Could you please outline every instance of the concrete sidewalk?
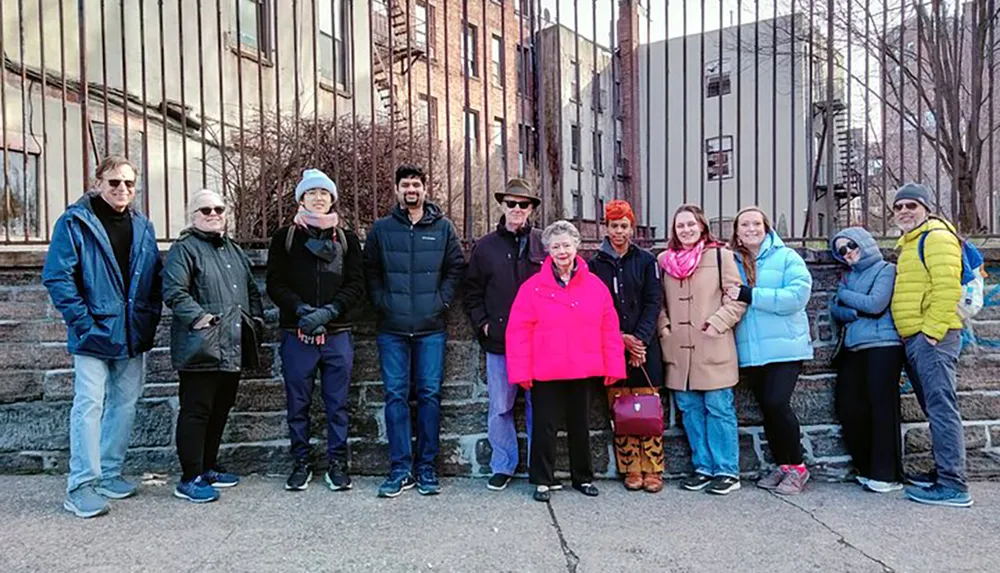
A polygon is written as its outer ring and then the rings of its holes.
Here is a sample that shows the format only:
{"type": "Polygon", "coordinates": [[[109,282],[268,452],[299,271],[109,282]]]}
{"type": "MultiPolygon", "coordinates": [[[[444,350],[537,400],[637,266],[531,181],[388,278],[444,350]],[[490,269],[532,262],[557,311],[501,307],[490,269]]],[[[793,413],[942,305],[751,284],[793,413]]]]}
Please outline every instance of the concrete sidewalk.
{"type": "Polygon", "coordinates": [[[652,570],[671,572],[735,571],[908,572],[994,572],[1000,570],[995,550],[1000,518],[1000,483],[978,483],[972,486],[976,504],[972,509],[931,508],[902,500],[898,495],[876,496],[849,484],[812,484],[806,494],[789,500],[758,490],[750,485],[726,498],[680,491],[673,482],[660,495],[628,494],[615,482],[599,482],[603,494],[594,500],[569,489],[554,494],[550,505],[532,501],[528,484],[520,480],[503,493],[487,492],[484,480],[446,479],[442,495],[425,499],[412,490],[392,501],[375,498],[376,478],[357,479],[353,492],[332,493],[317,479],[305,493],[286,493],[280,479],[252,477],[235,489],[224,491],[221,502],[201,507],[172,497],[172,485],[144,485],[139,497],[114,503],[111,514],[92,520],[79,520],[61,508],[65,479],[51,476],[0,477],[0,572],[9,573],[28,571],[313,571],[606,572],[652,570]]]}

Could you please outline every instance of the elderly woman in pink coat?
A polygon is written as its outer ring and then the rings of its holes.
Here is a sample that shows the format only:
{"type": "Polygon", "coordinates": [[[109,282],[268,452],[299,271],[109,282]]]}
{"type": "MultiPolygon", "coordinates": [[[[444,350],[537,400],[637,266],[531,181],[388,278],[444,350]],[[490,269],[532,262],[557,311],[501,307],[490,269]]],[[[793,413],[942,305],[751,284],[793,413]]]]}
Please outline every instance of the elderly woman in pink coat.
{"type": "Polygon", "coordinates": [[[529,473],[530,482],[536,485],[534,500],[549,501],[551,489],[559,487],[554,475],[557,421],[561,415],[565,416],[573,488],[589,496],[597,496],[599,492],[594,483],[589,437],[589,404],[592,382],[598,380],[609,386],[626,376],[624,350],[617,313],[606,285],[590,272],[584,260],[576,254],[581,240],[578,230],[568,221],[556,221],[542,232],[542,241],[549,254],[540,271],[522,285],[513,304],[506,333],[508,377],[511,383],[530,388],[534,415],[529,473]]]}

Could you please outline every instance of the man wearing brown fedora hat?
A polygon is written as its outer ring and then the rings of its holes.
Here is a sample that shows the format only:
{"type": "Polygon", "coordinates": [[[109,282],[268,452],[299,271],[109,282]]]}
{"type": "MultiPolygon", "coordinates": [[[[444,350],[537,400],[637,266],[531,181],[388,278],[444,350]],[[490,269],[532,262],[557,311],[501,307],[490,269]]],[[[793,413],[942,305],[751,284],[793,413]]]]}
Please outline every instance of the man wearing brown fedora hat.
{"type": "MultiPolygon", "coordinates": [[[[477,242],[470,257],[465,283],[465,308],[487,356],[487,379],[489,399],[488,418],[488,437],[492,450],[490,466],[493,473],[487,485],[490,490],[499,491],[506,487],[516,470],[520,458],[513,409],[519,387],[508,383],[505,354],[505,335],[508,317],[515,297],[521,285],[531,276],[538,272],[545,257],[540,230],[532,227],[529,217],[541,202],[527,180],[515,178],[508,181],[503,191],[495,193],[495,198],[502,205],[503,214],[496,229],[477,242]]],[[[526,399],[527,436],[531,435],[532,416],[530,406],[530,399],[526,399]]]]}

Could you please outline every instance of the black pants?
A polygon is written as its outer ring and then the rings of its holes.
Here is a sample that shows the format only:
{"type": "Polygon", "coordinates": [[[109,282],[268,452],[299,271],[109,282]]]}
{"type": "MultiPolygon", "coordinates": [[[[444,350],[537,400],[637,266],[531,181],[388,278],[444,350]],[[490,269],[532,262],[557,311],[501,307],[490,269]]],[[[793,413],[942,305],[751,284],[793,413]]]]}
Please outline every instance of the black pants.
{"type": "Polygon", "coordinates": [[[550,485],[555,483],[556,440],[557,424],[564,416],[566,430],[572,483],[576,485],[593,482],[593,472],[589,435],[589,405],[593,379],[552,381],[535,382],[531,390],[533,422],[529,469],[530,483],[538,485],[550,485]]]}
{"type": "Polygon", "coordinates": [[[235,402],[240,374],[231,372],[181,372],[179,389],[180,407],[177,425],[176,439],[178,455],[182,469],[182,481],[188,481],[215,467],[223,433],[229,412],[235,402]]]}
{"type": "Polygon", "coordinates": [[[892,346],[844,352],[840,355],[835,399],[837,415],[842,425],[842,435],[855,467],[860,476],[880,481],[897,482],[902,480],[902,450],[900,426],[901,422],[899,384],[905,354],[902,346],[892,346]]]}
{"type": "Polygon", "coordinates": [[[793,392],[802,368],[802,361],[772,363],[757,367],[745,368],[744,374],[755,396],[763,415],[765,435],[775,462],[780,465],[798,465],[803,463],[799,421],[790,404],[793,392]]]}

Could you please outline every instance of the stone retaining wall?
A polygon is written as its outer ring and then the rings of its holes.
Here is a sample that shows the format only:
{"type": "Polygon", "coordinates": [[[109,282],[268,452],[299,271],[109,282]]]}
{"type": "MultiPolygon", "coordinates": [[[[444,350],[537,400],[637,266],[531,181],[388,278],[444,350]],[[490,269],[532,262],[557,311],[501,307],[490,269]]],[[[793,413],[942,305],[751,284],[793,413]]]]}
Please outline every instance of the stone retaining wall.
{"type": "MultiPolygon", "coordinates": [[[[66,472],[68,452],[68,422],[72,396],[71,358],[65,352],[65,328],[40,282],[41,254],[0,253],[0,473],[66,472]]],[[[490,449],[486,436],[487,402],[484,357],[460,309],[454,309],[449,320],[449,339],[443,391],[440,468],[443,475],[488,476],[490,449]]],[[[804,252],[814,278],[814,291],[809,309],[817,358],[807,364],[792,401],[801,420],[807,462],[821,472],[839,477],[850,466],[833,408],[834,375],[828,365],[835,337],[827,306],[841,271],[824,253],[804,252]]],[[[289,466],[284,394],[277,354],[276,309],[268,302],[264,369],[246,373],[225,433],[221,462],[240,473],[285,473],[289,466]]],[[[989,286],[987,309],[968,328],[959,371],[960,407],[965,423],[970,473],[979,477],[1000,476],[1000,285],[989,286]]],[[[176,372],[171,369],[167,345],[170,317],[166,315],[147,363],[147,384],[139,405],[128,463],[130,473],[179,471],[173,440],[178,404],[176,372]]],[[[388,448],[385,439],[383,401],[372,317],[369,311],[356,330],[356,360],[350,396],[350,464],[353,474],[383,474],[387,469],[388,448]]],[[[759,411],[748,389],[737,387],[742,470],[751,475],[770,462],[759,411]]],[[[902,401],[905,464],[926,469],[931,462],[927,423],[909,386],[904,385],[902,401]]],[[[594,387],[591,439],[597,473],[608,476],[614,475],[604,394],[594,387]]],[[[665,435],[668,474],[677,475],[689,471],[690,453],[674,407],[664,398],[670,420],[665,435]]],[[[318,437],[325,431],[319,393],[314,398],[313,429],[318,437]]],[[[993,275],[1000,274],[1000,251],[988,254],[993,275]]],[[[253,253],[262,286],[264,252],[253,253]]],[[[322,440],[316,442],[317,463],[324,465],[322,440]]],[[[561,467],[565,467],[565,442],[560,442],[561,467]]],[[[519,427],[523,428],[523,409],[518,407],[519,427]]]]}

